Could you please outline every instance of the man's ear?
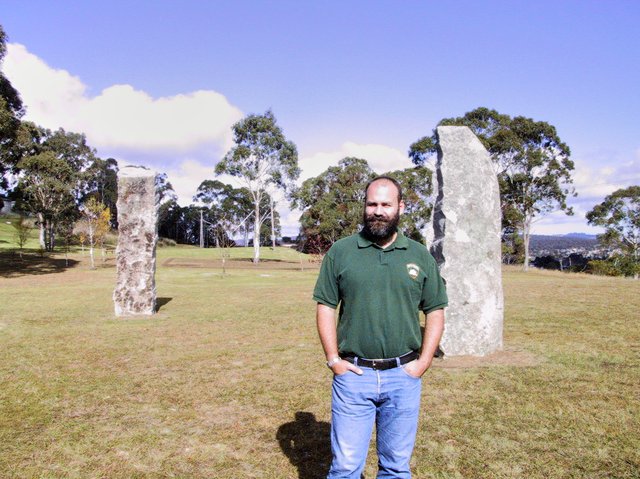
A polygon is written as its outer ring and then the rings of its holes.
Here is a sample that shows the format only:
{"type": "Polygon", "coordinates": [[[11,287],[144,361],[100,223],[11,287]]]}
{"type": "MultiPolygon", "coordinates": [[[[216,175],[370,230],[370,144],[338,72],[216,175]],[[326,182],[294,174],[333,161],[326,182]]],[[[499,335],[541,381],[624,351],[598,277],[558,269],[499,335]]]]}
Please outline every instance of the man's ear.
{"type": "Polygon", "coordinates": [[[401,216],[404,212],[405,208],[405,204],[403,200],[401,200],[399,204],[399,213],[401,216]]]}

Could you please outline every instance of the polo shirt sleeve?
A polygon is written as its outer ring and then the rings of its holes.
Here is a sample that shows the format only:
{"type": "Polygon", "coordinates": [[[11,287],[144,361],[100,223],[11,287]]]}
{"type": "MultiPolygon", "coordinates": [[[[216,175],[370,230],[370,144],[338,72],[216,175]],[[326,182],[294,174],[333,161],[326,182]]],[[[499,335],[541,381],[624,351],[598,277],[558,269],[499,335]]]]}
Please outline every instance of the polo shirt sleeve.
{"type": "Polygon", "coordinates": [[[420,309],[426,314],[439,309],[445,308],[448,304],[448,299],[444,282],[439,273],[438,267],[433,257],[429,256],[427,271],[426,270],[427,276],[423,287],[420,305],[420,309]]]}
{"type": "Polygon", "coordinates": [[[317,279],[313,294],[313,299],[317,302],[325,305],[334,309],[337,308],[339,301],[339,291],[336,272],[335,269],[334,259],[330,253],[327,253],[323,259],[319,275],[317,279]]]}

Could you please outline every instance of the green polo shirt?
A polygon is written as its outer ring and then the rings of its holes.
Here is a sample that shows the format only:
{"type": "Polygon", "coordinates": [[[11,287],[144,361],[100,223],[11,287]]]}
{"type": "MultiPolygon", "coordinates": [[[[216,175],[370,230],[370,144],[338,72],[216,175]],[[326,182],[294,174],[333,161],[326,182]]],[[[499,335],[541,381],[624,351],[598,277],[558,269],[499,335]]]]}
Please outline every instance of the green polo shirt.
{"type": "Polygon", "coordinates": [[[341,354],[350,353],[360,357],[375,359],[396,357],[412,350],[419,350],[422,342],[419,311],[427,313],[447,306],[447,294],[435,261],[425,246],[399,233],[394,243],[383,249],[360,234],[353,235],[336,242],[324,257],[313,295],[315,301],[335,309],[340,306],[337,330],[338,348],[341,354]]]}

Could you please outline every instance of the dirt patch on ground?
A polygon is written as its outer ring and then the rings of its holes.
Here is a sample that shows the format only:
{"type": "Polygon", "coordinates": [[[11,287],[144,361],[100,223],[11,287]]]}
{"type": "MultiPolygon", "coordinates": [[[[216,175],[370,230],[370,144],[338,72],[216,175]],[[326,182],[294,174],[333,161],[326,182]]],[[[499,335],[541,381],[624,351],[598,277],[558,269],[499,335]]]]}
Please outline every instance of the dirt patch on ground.
{"type": "MultiPolygon", "coordinates": [[[[230,269],[274,270],[272,269],[283,270],[298,270],[319,269],[320,263],[312,263],[305,261],[301,262],[292,262],[270,259],[261,259],[259,263],[255,264],[249,259],[232,259],[225,261],[225,268],[230,269]]],[[[202,259],[180,258],[168,258],[161,263],[163,267],[205,268],[214,269],[221,269],[223,266],[222,260],[216,259],[202,259]]]]}
{"type": "Polygon", "coordinates": [[[535,366],[543,362],[543,359],[527,351],[506,348],[505,350],[495,352],[485,356],[474,356],[468,355],[447,357],[434,359],[433,366],[437,368],[454,369],[462,369],[482,367],[507,366],[526,367],[535,366]]]}

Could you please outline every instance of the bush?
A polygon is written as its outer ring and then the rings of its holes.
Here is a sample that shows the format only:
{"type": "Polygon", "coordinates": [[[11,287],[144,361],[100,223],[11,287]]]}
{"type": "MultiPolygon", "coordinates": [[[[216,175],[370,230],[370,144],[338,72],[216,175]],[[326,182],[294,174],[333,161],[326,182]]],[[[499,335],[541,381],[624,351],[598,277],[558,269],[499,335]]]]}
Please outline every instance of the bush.
{"type": "Polygon", "coordinates": [[[177,245],[176,241],[172,239],[163,237],[160,237],[157,244],[158,247],[173,247],[177,245]]]}
{"type": "Polygon", "coordinates": [[[593,260],[588,263],[586,272],[598,275],[613,276],[631,276],[636,277],[640,272],[640,265],[633,258],[628,255],[614,255],[605,260],[593,260]]]}
{"type": "Polygon", "coordinates": [[[620,276],[621,274],[619,270],[615,267],[614,263],[609,260],[590,260],[587,265],[586,272],[592,274],[606,276],[620,276]]]}

